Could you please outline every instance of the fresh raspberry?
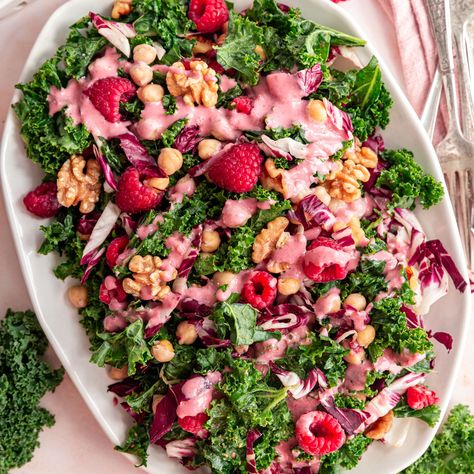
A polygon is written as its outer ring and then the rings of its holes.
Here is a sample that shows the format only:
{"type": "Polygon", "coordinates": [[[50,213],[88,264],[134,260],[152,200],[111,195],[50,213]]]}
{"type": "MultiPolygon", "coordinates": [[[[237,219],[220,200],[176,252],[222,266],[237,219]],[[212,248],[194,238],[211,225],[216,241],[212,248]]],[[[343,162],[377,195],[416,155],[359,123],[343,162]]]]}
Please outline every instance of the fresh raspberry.
{"type": "Polygon", "coordinates": [[[237,112],[242,113],[249,115],[250,115],[254,105],[254,102],[252,98],[245,96],[241,96],[232,100],[231,105],[236,108],[235,109],[237,112]]]}
{"type": "Polygon", "coordinates": [[[155,208],[161,201],[164,193],[159,191],[154,188],[143,185],[140,180],[139,171],[133,167],[128,167],[120,177],[118,184],[118,190],[116,193],[116,204],[121,210],[132,214],[134,213],[143,212],[155,208]]]}
{"type": "Polygon", "coordinates": [[[106,259],[107,263],[111,269],[116,265],[117,259],[120,254],[124,251],[128,244],[129,238],[125,235],[126,236],[121,236],[114,239],[109,245],[106,251],[106,259]]]}
{"type": "Polygon", "coordinates": [[[121,280],[109,275],[104,280],[101,284],[99,290],[99,298],[102,303],[109,305],[115,303],[119,304],[124,302],[126,300],[127,296],[126,292],[123,289],[121,280]]]}
{"type": "Polygon", "coordinates": [[[415,410],[419,410],[425,407],[439,403],[439,399],[434,391],[430,390],[424,385],[415,385],[417,386],[407,388],[406,394],[407,402],[409,407],[415,410]]]}
{"type": "Polygon", "coordinates": [[[198,415],[192,416],[187,416],[182,418],[178,418],[178,423],[182,429],[193,434],[198,435],[201,437],[206,437],[207,431],[203,428],[205,423],[210,417],[205,413],[199,413],[198,415]]]}
{"type": "Polygon", "coordinates": [[[243,288],[242,293],[244,300],[257,309],[262,309],[273,303],[277,293],[277,279],[265,271],[256,271],[251,276],[243,288]]]}
{"type": "Polygon", "coordinates": [[[109,77],[100,79],[93,83],[88,89],[83,92],[88,96],[94,106],[104,117],[108,122],[117,122],[121,120],[119,108],[120,102],[127,102],[136,92],[136,88],[128,79],[119,77],[109,77]]]}
{"type": "Polygon", "coordinates": [[[218,186],[231,192],[242,193],[251,191],[257,183],[262,167],[263,158],[257,145],[249,143],[241,143],[233,146],[226,152],[220,155],[210,167],[208,173],[209,178],[218,186]]]}
{"type": "Polygon", "coordinates": [[[318,283],[321,283],[343,279],[347,276],[349,260],[348,255],[344,250],[343,246],[331,238],[323,237],[317,237],[308,248],[303,261],[303,268],[305,273],[308,278],[318,283]],[[319,255],[311,251],[319,247],[325,247],[336,251],[322,260],[319,255]]]}
{"type": "Polygon", "coordinates": [[[31,213],[39,217],[47,218],[55,216],[57,214],[61,207],[57,199],[57,187],[55,182],[45,182],[36,187],[33,191],[31,191],[24,197],[23,202],[27,210],[31,213]]]}
{"type": "Polygon", "coordinates": [[[345,443],[345,434],[339,422],[332,415],[319,411],[312,411],[301,416],[296,423],[296,436],[299,446],[307,453],[313,455],[322,456],[337,450],[345,443]]]}
{"type": "Polygon", "coordinates": [[[189,5],[188,16],[196,25],[198,31],[202,33],[213,33],[217,31],[228,21],[229,13],[226,4],[224,0],[191,0],[189,5]]]}

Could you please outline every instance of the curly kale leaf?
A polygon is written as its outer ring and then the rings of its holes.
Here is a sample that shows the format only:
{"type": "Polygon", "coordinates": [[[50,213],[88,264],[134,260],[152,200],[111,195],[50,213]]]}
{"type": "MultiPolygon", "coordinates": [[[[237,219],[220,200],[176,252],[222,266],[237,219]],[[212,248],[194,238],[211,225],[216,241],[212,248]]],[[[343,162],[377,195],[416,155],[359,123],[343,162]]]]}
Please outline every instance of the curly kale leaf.
{"type": "Polygon", "coordinates": [[[135,467],[147,466],[148,455],[147,451],[150,444],[149,427],[151,422],[147,421],[139,424],[134,424],[128,431],[127,437],[122,446],[115,446],[115,449],[120,452],[131,454],[137,457],[140,463],[135,467]]]}
{"type": "Polygon", "coordinates": [[[393,193],[390,205],[391,208],[399,207],[404,208],[414,209],[416,204],[417,198],[425,210],[426,209],[440,202],[445,194],[442,185],[432,176],[424,172],[422,168],[414,159],[413,153],[404,149],[398,150],[387,150],[381,153],[381,158],[389,164],[388,168],[383,170],[377,181],[376,185],[390,189],[393,193]]]}
{"type": "Polygon", "coordinates": [[[309,337],[311,342],[310,344],[297,346],[289,348],[285,356],[277,361],[278,364],[287,370],[297,373],[303,380],[311,370],[317,367],[323,371],[326,376],[330,386],[335,386],[339,379],[343,379],[346,368],[346,364],[342,358],[350,352],[328,337],[312,333],[309,337]]]}
{"type": "Polygon", "coordinates": [[[408,406],[406,399],[406,397],[404,397],[393,410],[395,416],[399,418],[415,417],[427,423],[429,426],[434,427],[438,421],[440,416],[440,409],[438,405],[431,405],[418,410],[413,409],[408,406]]]}
{"type": "Polygon", "coordinates": [[[346,443],[338,450],[322,457],[319,473],[322,474],[336,474],[341,472],[341,468],[352,469],[356,467],[365,451],[366,451],[372,440],[366,437],[362,434],[360,434],[346,441],[346,443]]]}
{"type": "Polygon", "coordinates": [[[474,472],[474,417],[469,411],[469,407],[462,405],[457,405],[452,409],[448,418],[443,428],[435,437],[425,454],[412,465],[400,473],[402,474],[446,474],[450,473],[469,474],[474,472]]]}
{"type": "Polygon", "coordinates": [[[39,434],[44,427],[51,427],[54,423],[54,416],[38,404],[47,391],[53,391],[61,381],[64,373],[62,369],[54,370],[46,363],[41,360],[47,348],[47,340],[40,327],[33,312],[15,312],[8,310],[4,320],[0,322],[0,472],[5,473],[30,461],[34,451],[39,444],[39,434]]]}

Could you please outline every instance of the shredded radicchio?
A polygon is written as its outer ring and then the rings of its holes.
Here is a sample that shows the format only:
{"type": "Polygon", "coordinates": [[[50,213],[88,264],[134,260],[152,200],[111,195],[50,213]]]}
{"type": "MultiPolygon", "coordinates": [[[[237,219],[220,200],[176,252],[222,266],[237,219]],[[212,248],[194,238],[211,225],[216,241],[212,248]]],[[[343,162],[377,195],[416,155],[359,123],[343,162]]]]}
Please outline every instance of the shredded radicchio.
{"type": "Polygon", "coordinates": [[[150,443],[154,444],[170,430],[176,418],[176,412],[178,404],[177,398],[173,391],[170,389],[157,405],[154,417],[149,431],[150,439],[150,443]]]}
{"type": "Polygon", "coordinates": [[[84,262],[80,264],[87,264],[86,270],[84,272],[81,278],[81,284],[84,284],[87,280],[94,267],[100,262],[101,258],[105,251],[105,247],[98,250],[94,250],[89,253],[83,258],[84,262]]]}
{"type": "Polygon", "coordinates": [[[129,57],[131,52],[130,44],[128,38],[136,37],[136,32],[133,26],[129,24],[111,21],[103,19],[102,17],[94,13],[90,12],[89,15],[93,24],[99,33],[101,35],[106,38],[109,42],[119,50],[126,56],[129,57]]]}
{"type": "Polygon", "coordinates": [[[369,414],[361,410],[345,408],[340,408],[336,407],[333,397],[327,397],[321,400],[321,404],[325,410],[337,420],[348,436],[353,435],[360,426],[369,418],[369,414]]]}
{"type": "Polygon", "coordinates": [[[130,394],[140,387],[140,382],[132,377],[128,377],[123,380],[112,384],[108,386],[108,391],[113,393],[121,397],[125,397],[125,396],[130,394]]]}
{"type": "Polygon", "coordinates": [[[428,331],[428,336],[433,338],[445,346],[448,352],[452,351],[453,343],[453,338],[450,334],[446,332],[440,331],[433,333],[430,331],[428,331]]]}
{"type": "Polygon", "coordinates": [[[320,226],[329,231],[333,226],[336,220],[335,216],[325,204],[315,195],[311,194],[300,201],[296,210],[296,217],[306,230],[307,230],[316,226],[320,226]]]}
{"type": "Polygon", "coordinates": [[[307,96],[313,93],[317,90],[323,79],[323,75],[320,64],[316,64],[311,68],[299,71],[296,74],[301,87],[305,94],[307,96]]]}
{"type": "Polygon", "coordinates": [[[183,127],[183,129],[177,137],[173,145],[174,148],[178,150],[182,153],[187,153],[194,149],[197,145],[200,139],[199,132],[201,128],[197,125],[183,127]]]}
{"type": "Polygon", "coordinates": [[[336,107],[329,101],[325,98],[323,98],[323,102],[325,106],[328,117],[332,124],[339,130],[345,132],[345,139],[348,139],[352,138],[353,127],[352,122],[350,117],[347,113],[342,111],[336,107]]]}
{"type": "Polygon", "coordinates": [[[112,190],[117,191],[117,183],[114,175],[111,168],[103,154],[100,151],[98,147],[94,145],[93,150],[96,158],[100,165],[102,171],[104,175],[105,180],[112,190]]]}
{"type": "Polygon", "coordinates": [[[256,459],[254,449],[254,443],[263,435],[259,431],[255,429],[251,429],[247,434],[246,445],[246,464],[247,472],[251,474],[257,474],[258,472],[256,466],[256,459]]]}
{"type": "Polygon", "coordinates": [[[363,147],[367,147],[371,149],[377,154],[384,151],[385,150],[385,146],[383,138],[379,135],[372,135],[364,142],[362,144],[363,147]]]}
{"type": "Polygon", "coordinates": [[[195,262],[199,255],[199,250],[201,245],[202,237],[202,230],[203,232],[202,224],[194,229],[192,235],[191,240],[191,244],[179,268],[178,273],[178,278],[187,278],[189,275],[195,262]]]}
{"type": "Polygon", "coordinates": [[[263,329],[267,331],[283,330],[284,332],[291,331],[307,323],[309,319],[309,312],[305,307],[287,303],[286,303],[275,306],[264,308],[258,317],[257,324],[263,329]]]}

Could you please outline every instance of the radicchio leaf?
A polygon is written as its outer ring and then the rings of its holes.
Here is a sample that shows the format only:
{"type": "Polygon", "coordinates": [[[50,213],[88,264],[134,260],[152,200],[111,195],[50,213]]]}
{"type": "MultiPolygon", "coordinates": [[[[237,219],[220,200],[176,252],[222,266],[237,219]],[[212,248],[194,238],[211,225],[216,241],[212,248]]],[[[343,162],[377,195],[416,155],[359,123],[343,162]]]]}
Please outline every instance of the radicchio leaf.
{"type": "Polygon", "coordinates": [[[118,189],[116,180],[112,170],[106,159],[97,146],[94,145],[93,148],[94,154],[96,158],[100,165],[102,171],[104,175],[105,180],[110,187],[115,191],[119,190],[118,189]]]}
{"type": "Polygon", "coordinates": [[[325,410],[337,420],[348,436],[353,435],[360,426],[369,418],[369,414],[366,412],[361,410],[345,408],[340,408],[336,407],[333,397],[328,397],[321,400],[321,404],[325,410]]]}
{"type": "Polygon", "coordinates": [[[124,23],[116,22],[103,19],[102,17],[90,11],[89,15],[93,24],[99,33],[101,35],[106,38],[109,42],[119,50],[126,56],[129,57],[131,52],[130,44],[128,38],[136,37],[136,32],[132,25],[124,23]]]}
{"type": "Polygon", "coordinates": [[[256,459],[254,449],[254,443],[263,435],[256,429],[252,429],[247,433],[246,446],[246,464],[247,472],[251,474],[257,474],[258,472],[256,465],[256,459]]]}
{"type": "Polygon", "coordinates": [[[312,68],[299,71],[296,74],[299,83],[306,96],[310,95],[311,93],[316,92],[321,83],[323,79],[323,75],[320,64],[315,64],[312,68]]]}
{"type": "Polygon", "coordinates": [[[123,380],[109,385],[107,391],[115,394],[121,397],[125,397],[133,392],[138,388],[139,388],[140,384],[137,380],[132,377],[128,377],[123,380]]]}
{"type": "Polygon", "coordinates": [[[325,106],[328,117],[332,124],[339,130],[345,133],[345,141],[352,138],[353,127],[350,116],[336,107],[329,101],[325,98],[323,98],[323,102],[325,106]]]}
{"type": "Polygon", "coordinates": [[[88,253],[84,258],[84,262],[80,264],[87,264],[86,270],[84,272],[80,281],[83,285],[87,280],[94,267],[100,262],[101,258],[105,251],[105,248],[98,250],[94,250],[88,253]]]}
{"type": "Polygon", "coordinates": [[[82,215],[76,227],[76,231],[81,234],[89,237],[101,214],[97,211],[93,211],[92,213],[82,215]]]}
{"type": "Polygon", "coordinates": [[[440,331],[433,333],[432,334],[429,330],[428,335],[428,336],[433,338],[445,346],[448,352],[452,351],[453,343],[453,338],[450,334],[446,332],[440,331]]]}
{"type": "Polygon", "coordinates": [[[191,126],[185,126],[175,140],[173,147],[182,153],[187,153],[195,148],[200,140],[199,132],[201,128],[197,125],[193,125],[191,126]]]}
{"type": "Polygon", "coordinates": [[[377,155],[381,152],[385,150],[385,145],[382,136],[378,135],[372,135],[364,142],[362,143],[362,147],[367,147],[373,150],[377,155]]]}
{"type": "Polygon", "coordinates": [[[321,226],[327,231],[331,230],[337,219],[327,206],[315,195],[311,194],[300,201],[296,210],[296,216],[297,218],[306,230],[316,226],[321,226]]]}
{"type": "Polygon", "coordinates": [[[307,155],[307,146],[304,144],[289,137],[274,140],[266,135],[261,135],[262,140],[264,149],[263,150],[266,154],[277,158],[280,157],[287,159],[289,161],[293,161],[293,157],[299,159],[304,159],[307,155]]]}
{"type": "Polygon", "coordinates": [[[189,275],[195,262],[199,255],[200,248],[202,239],[202,233],[203,229],[201,225],[193,229],[191,237],[191,244],[188,250],[184,256],[181,264],[178,270],[178,278],[187,278],[189,275]]]}
{"type": "Polygon", "coordinates": [[[285,332],[293,330],[308,323],[309,317],[309,311],[305,307],[287,303],[286,303],[275,306],[269,307],[263,309],[258,317],[257,324],[263,329],[267,331],[283,330],[285,332]]]}
{"type": "Polygon", "coordinates": [[[178,404],[177,398],[171,389],[170,389],[165,396],[161,399],[157,405],[154,417],[149,431],[150,439],[150,443],[154,444],[168,432],[169,432],[174,422],[177,417],[176,412],[178,404]]]}
{"type": "Polygon", "coordinates": [[[176,458],[180,459],[188,457],[193,457],[196,453],[195,445],[196,441],[194,438],[189,438],[182,440],[175,440],[167,443],[165,448],[168,456],[172,458],[176,458]]]}

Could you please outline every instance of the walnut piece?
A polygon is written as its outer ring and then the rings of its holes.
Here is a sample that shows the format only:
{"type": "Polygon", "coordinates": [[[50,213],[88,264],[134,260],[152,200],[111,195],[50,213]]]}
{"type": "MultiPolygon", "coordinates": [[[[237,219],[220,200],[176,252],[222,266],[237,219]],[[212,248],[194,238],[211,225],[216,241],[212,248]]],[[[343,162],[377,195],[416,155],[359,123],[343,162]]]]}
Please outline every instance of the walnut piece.
{"type": "Polygon", "coordinates": [[[284,217],[278,217],[267,224],[267,227],[260,232],[255,239],[253,246],[252,259],[254,263],[259,263],[266,259],[273,251],[276,247],[285,230],[289,223],[288,219],[284,217]]]}
{"type": "Polygon", "coordinates": [[[111,17],[114,19],[118,19],[122,16],[124,16],[130,14],[132,10],[132,0],[115,0],[114,3],[112,10],[111,17]]]}
{"type": "Polygon", "coordinates": [[[94,159],[85,160],[81,155],[74,155],[62,165],[57,177],[57,189],[58,187],[57,197],[60,204],[66,207],[75,206],[80,202],[79,211],[85,214],[89,213],[94,209],[95,203],[99,200],[101,185],[99,180],[100,176],[100,164],[94,159]]]}
{"type": "Polygon", "coordinates": [[[260,177],[260,180],[263,187],[269,190],[274,190],[280,193],[284,194],[283,176],[285,172],[285,170],[276,167],[273,159],[268,158],[265,162],[263,172],[260,177]]]}
{"type": "Polygon", "coordinates": [[[389,431],[392,425],[394,416],[393,411],[389,411],[386,415],[380,418],[371,425],[369,426],[368,430],[364,433],[367,438],[378,440],[383,439],[384,435],[389,431]]]}
{"type": "Polygon", "coordinates": [[[351,159],[354,163],[359,164],[367,168],[372,169],[376,168],[378,163],[378,159],[377,155],[371,148],[367,147],[356,147],[355,151],[348,151],[344,154],[343,159],[351,159]]]}
{"type": "Polygon", "coordinates": [[[216,77],[216,72],[203,61],[190,61],[190,70],[186,70],[182,62],[177,62],[173,64],[167,74],[166,79],[167,86],[170,94],[176,97],[182,96],[185,103],[189,105],[199,104],[208,107],[212,107],[216,105],[218,97],[218,85],[216,77]]]}
{"type": "Polygon", "coordinates": [[[123,288],[125,292],[136,297],[141,297],[145,299],[161,300],[170,292],[170,288],[162,278],[165,272],[161,270],[162,265],[162,261],[159,257],[148,255],[144,257],[136,255],[130,260],[128,267],[133,274],[133,278],[125,278],[123,281],[123,288]]]}
{"type": "Polygon", "coordinates": [[[337,169],[329,174],[326,179],[324,186],[332,198],[340,199],[346,202],[352,202],[361,197],[361,192],[359,182],[366,182],[370,179],[370,174],[367,168],[360,164],[357,164],[353,161],[349,159],[340,164],[339,162],[338,171],[337,169]]]}

